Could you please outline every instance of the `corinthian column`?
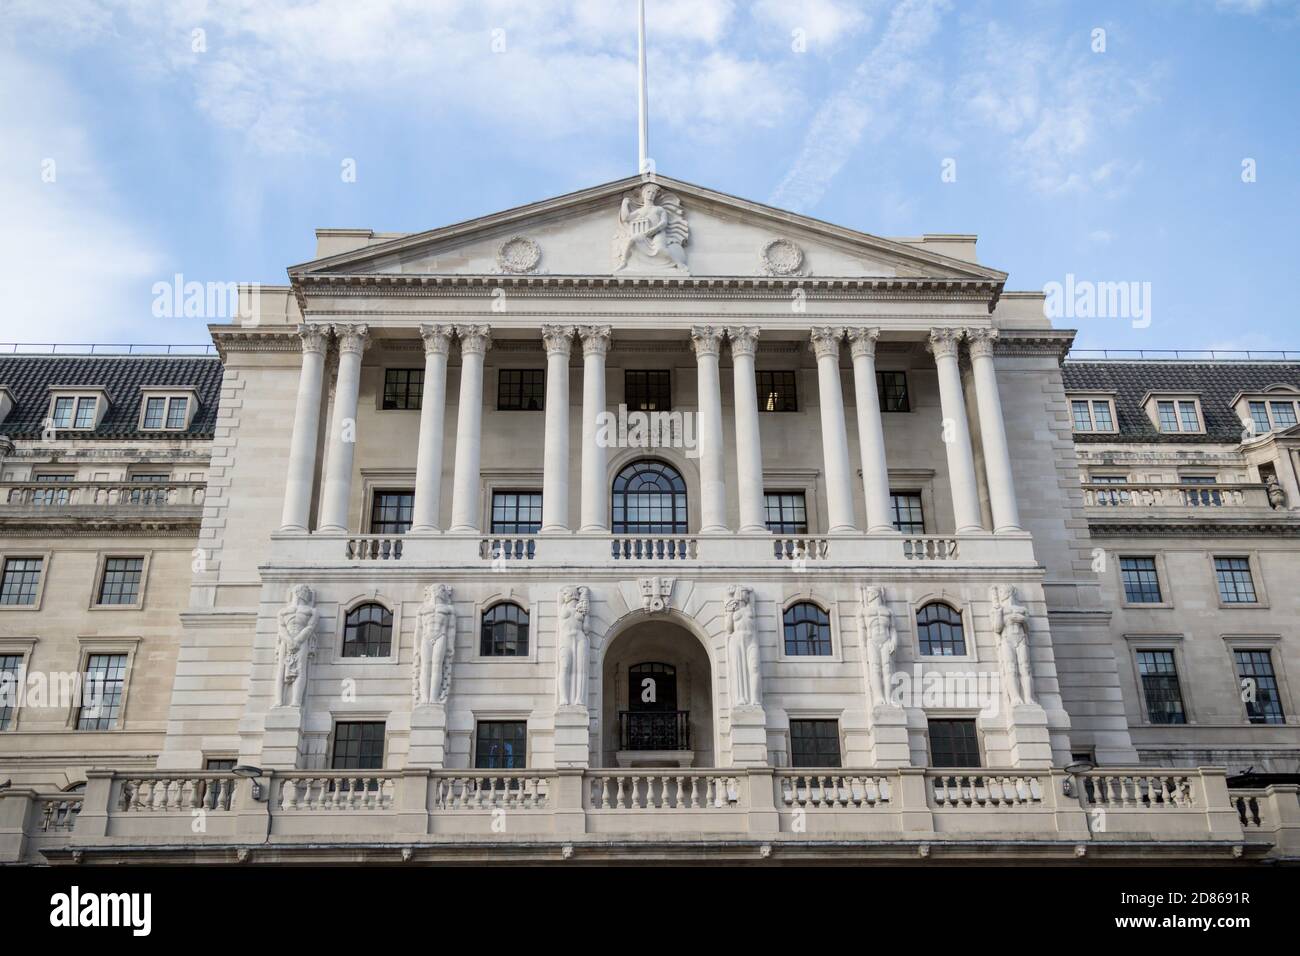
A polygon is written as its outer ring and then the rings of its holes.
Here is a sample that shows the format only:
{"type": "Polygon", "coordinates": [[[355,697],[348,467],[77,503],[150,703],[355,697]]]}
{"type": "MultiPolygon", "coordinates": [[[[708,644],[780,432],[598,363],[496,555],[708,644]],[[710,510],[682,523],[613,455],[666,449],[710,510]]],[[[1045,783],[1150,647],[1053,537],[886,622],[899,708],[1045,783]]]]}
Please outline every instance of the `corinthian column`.
{"type": "Polygon", "coordinates": [[[542,518],[541,532],[568,532],[569,526],[569,366],[572,340],[576,330],[573,325],[543,325],[541,329],[547,357],[542,518]]]}
{"type": "Polygon", "coordinates": [[[309,514],[316,458],[325,357],[328,345],[329,328],[302,324],[298,328],[302,350],[302,360],[292,432],[283,510],[281,531],[307,533],[309,514]]]}
{"type": "Polygon", "coordinates": [[[726,533],[726,502],[723,466],[723,446],[719,362],[719,355],[722,329],[710,326],[696,326],[691,328],[691,340],[697,359],[697,386],[699,425],[698,432],[701,478],[701,534],[726,533]]]}
{"type": "Polygon", "coordinates": [[[599,416],[606,411],[606,387],[605,374],[606,356],[611,343],[612,333],[611,326],[582,326],[577,330],[582,342],[584,361],[583,401],[582,405],[581,494],[581,530],[585,532],[609,532],[609,491],[606,472],[606,447],[598,440],[599,416]]]}
{"type": "Polygon", "coordinates": [[[332,327],[338,346],[339,360],[336,381],[333,413],[328,440],[329,446],[320,531],[337,533],[348,531],[350,498],[357,424],[357,414],[361,361],[369,340],[367,326],[363,324],[339,324],[332,327]]]}
{"type": "Polygon", "coordinates": [[[991,329],[969,329],[967,336],[972,368],[995,534],[1019,531],[1018,505],[1014,485],[1013,474],[993,359],[993,348],[999,332],[991,329]]]}
{"type": "Polygon", "coordinates": [[[416,473],[411,532],[426,533],[438,530],[438,518],[441,500],[441,481],[444,439],[446,386],[448,355],[453,330],[451,326],[421,324],[420,333],[424,343],[425,359],[416,473]]]}
{"type": "Polygon", "coordinates": [[[490,328],[486,325],[456,325],[461,355],[461,374],[458,402],[458,414],[453,487],[452,532],[478,532],[481,512],[480,470],[483,378],[485,353],[490,346],[490,328]]]}
{"type": "Polygon", "coordinates": [[[879,328],[850,328],[848,333],[854,370],[855,389],[860,451],[868,532],[873,533],[894,533],[890,504],[889,481],[882,419],[877,386],[875,363],[876,343],[880,332],[879,328]]]}
{"type": "Polygon", "coordinates": [[[740,524],[741,533],[757,533],[766,531],[763,480],[762,457],[755,371],[755,359],[759,330],[755,327],[728,327],[727,334],[732,354],[740,524]]]}
{"type": "Polygon", "coordinates": [[[964,332],[959,328],[936,328],[931,331],[928,347],[935,357],[938,374],[942,417],[942,439],[945,445],[957,533],[982,532],[975,471],[957,352],[964,332]]]}
{"type": "Polygon", "coordinates": [[[855,530],[846,428],[839,365],[840,340],[844,329],[829,327],[816,327],[811,330],[811,346],[817,358],[824,465],[826,476],[830,532],[849,532],[855,530]]]}

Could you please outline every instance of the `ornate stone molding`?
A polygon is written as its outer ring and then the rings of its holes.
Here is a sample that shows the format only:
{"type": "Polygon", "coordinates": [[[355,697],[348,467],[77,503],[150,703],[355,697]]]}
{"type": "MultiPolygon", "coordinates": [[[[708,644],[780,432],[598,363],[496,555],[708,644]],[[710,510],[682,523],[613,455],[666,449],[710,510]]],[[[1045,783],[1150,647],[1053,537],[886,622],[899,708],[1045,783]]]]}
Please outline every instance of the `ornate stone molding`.
{"type": "Polygon", "coordinates": [[[956,358],[959,353],[960,343],[964,334],[964,329],[953,327],[932,328],[926,347],[937,358],[956,358]]]}
{"type": "Polygon", "coordinates": [[[726,332],[732,355],[754,356],[757,352],[760,329],[756,326],[728,326],[726,332]]]}
{"type": "Polygon", "coordinates": [[[335,338],[338,351],[342,354],[363,354],[369,344],[369,326],[363,323],[339,323],[331,327],[335,338]]]}
{"type": "Polygon", "coordinates": [[[454,331],[453,326],[440,324],[420,324],[419,329],[424,345],[424,350],[426,355],[438,354],[447,355],[450,349],[450,344],[454,331]]]}
{"type": "Polygon", "coordinates": [[[491,347],[491,326],[484,325],[458,324],[454,327],[462,355],[469,354],[484,354],[491,347]]]}
{"type": "Polygon", "coordinates": [[[716,357],[720,351],[720,343],[724,333],[721,327],[702,325],[691,327],[690,336],[693,350],[698,357],[711,355],[716,357]]]}
{"type": "Polygon", "coordinates": [[[584,325],[578,327],[578,334],[581,339],[584,356],[593,355],[605,356],[608,352],[612,341],[612,326],[606,325],[584,325]]]}
{"type": "Polygon", "coordinates": [[[778,237],[766,242],[760,249],[760,264],[765,274],[772,276],[798,276],[803,274],[804,252],[800,246],[788,238],[778,237]]]}
{"type": "Polygon", "coordinates": [[[303,353],[315,353],[323,356],[328,350],[330,327],[305,324],[298,325],[297,332],[300,339],[303,353]]]}
{"type": "Polygon", "coordinates": [[[496,263],[503,273],[516,274],[530,274],[536,272],[541,259],[541,249],[537,242],[530,238],[522,235],[514,235],[503,241],[496,249],[496,263]]]}
{"type": "Polygon", "coordinates": [[[545,349],[548,355],[558,354],[567,357],[571,354],[572,341],[577,330],[575,325],[543,324],[540,329],[545,349]]]}
{"type": "Polygon", "coordinates": [[[811,342],[810,347],[818,359],[826,357],[839,357],[840,343],[845,331],[842,327],[828,326],[815,326],[810,331],[811,342]]]}
{"type": "Polygon", "coordinates": [[[642,597],[642,610],[647,613],[660,613],[671,609],[672,594],[676,578],[666,577],[639,578],[638,582],[642,597]]]}
{"type": "Polygon", "coordinates": [[[994,352],[996,343],[999,337],[999,330],[992,328],[971,328],[966,330],[966,335],[969,351],[972,358],[983,357],[991,357],[994,352]]]}
{"type": "Polygon", "coordinates": [[[854,358],[864,356],[874,358],[878,339],[880,334],[880,329],[872,327],[852,327],[847,330],[847,337],[850,343],[851,353],[854,358]]]}

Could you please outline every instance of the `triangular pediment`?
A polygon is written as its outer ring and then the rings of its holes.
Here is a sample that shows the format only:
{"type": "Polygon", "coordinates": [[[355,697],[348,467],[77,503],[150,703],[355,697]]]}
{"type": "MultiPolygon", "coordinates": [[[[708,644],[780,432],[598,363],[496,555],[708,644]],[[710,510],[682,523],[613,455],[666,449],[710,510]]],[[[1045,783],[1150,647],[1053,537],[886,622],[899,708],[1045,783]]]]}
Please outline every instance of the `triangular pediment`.
{"type": "Polygon", "coordinates": [[[638,176],[425,232],[369,240],[366,245],[289,268],[290,276],[337,275],[478,275],[501,274],[568,276],[743,276],[863,278],[924,278],[1002,282],[1007,274],[926,248],[929,242],[886,239],[738,198],[659,175],[649,193],[638,176]]]}

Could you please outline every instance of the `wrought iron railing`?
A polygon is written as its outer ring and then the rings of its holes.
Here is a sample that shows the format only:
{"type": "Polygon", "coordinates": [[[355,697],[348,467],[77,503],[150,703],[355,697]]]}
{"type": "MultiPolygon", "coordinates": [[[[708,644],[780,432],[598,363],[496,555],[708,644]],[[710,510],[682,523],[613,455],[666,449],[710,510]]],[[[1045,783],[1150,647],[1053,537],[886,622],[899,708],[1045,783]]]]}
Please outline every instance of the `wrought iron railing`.
{"type": "Polygon", "coordinates": [[[639,712],[621,711],[619,715],[620,737],[620,749],[626,751],[678,751],[690,749],[689,711],[639,712]]]}

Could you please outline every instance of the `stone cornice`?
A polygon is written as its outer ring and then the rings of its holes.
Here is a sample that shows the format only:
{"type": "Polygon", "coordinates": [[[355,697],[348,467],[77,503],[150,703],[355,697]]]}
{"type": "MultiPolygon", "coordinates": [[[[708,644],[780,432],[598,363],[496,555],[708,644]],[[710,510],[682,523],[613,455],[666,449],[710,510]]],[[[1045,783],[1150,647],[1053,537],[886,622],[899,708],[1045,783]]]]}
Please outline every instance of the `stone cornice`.
{"type": "Polygon", "coordinates": [[[219,356],[224,363],[229,352],[301,352],[303,345],[298,326],[280,326],[269,328],[231,327],[210,324],[209,331],[219,356]]]}
{"type": "Polygon", "coordinates": [[[1118,519],[1100,518],[1090,514],[1088,520],[1091,535],[1095,537],[1131,537],[1148,538],[1156,536],[1200,537],[1287,536],[1300,536],[1300,519],[1218,519],[1211,521],[1200,519],[1172,519],[1155,517],[1149,520],[1118,519]]]}
{"type": "Polygon", "coordinates": [[[1068,329],[1056,330],[1052,329],[1036,330],[1009,330],[1004,328],[999,330],[994,349],[995,354],[1006,356],[1031,356],[1050,355],[1057,359],[1058,364],[1063,363],[1071,348],[1076,332],[1068,329]]]}
{"type": "Polygon", "coordinates": [[[143,520],[138,512],[114,517],[90,518],[83,515],[71,514],[37,518],[26,515],[11,517],[0,515],[0,535],[16,537],[37,537],[48,538],[55,533],[61,538],[98,538],[110,534],[126,538],[177,537],[197,540],[202,522],[202,506],[198,505],[188,514],[153,516],[143,520]]]}

